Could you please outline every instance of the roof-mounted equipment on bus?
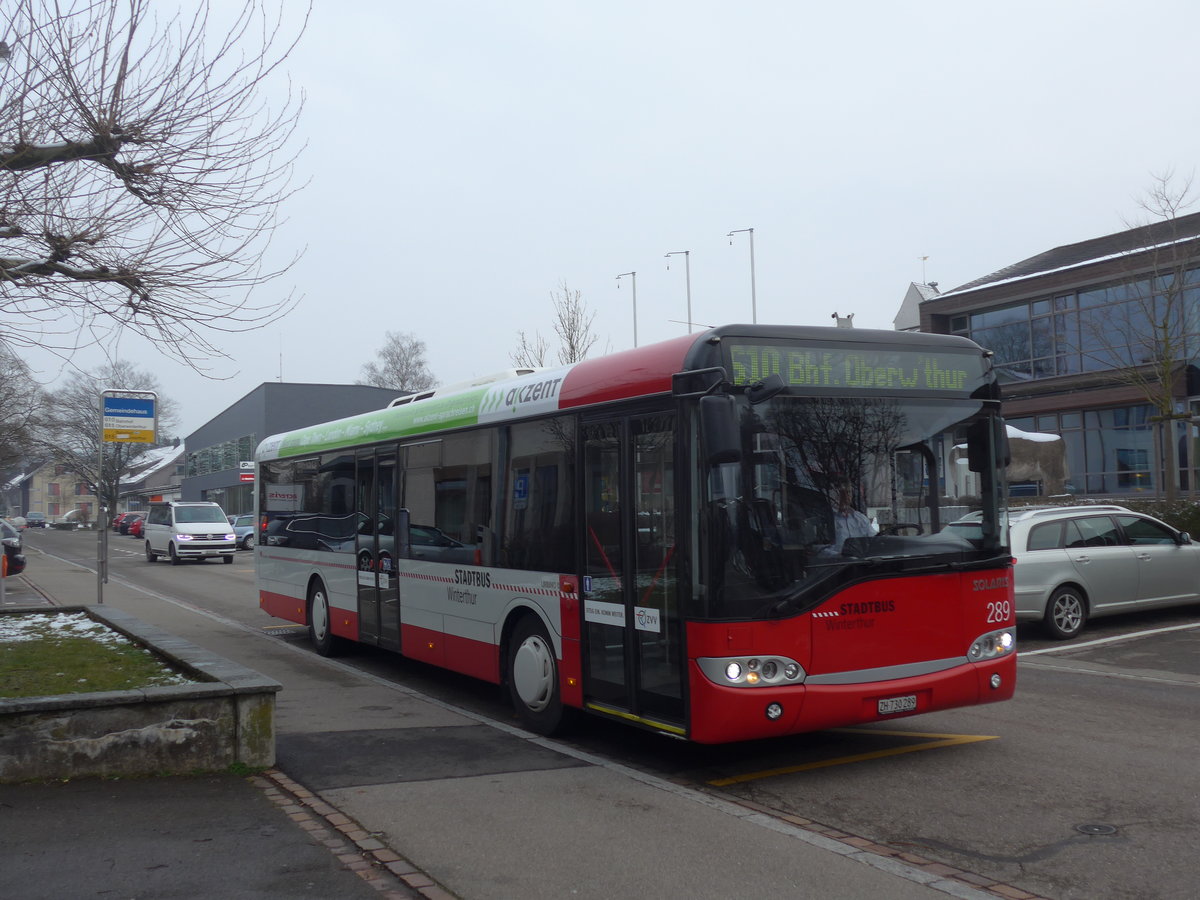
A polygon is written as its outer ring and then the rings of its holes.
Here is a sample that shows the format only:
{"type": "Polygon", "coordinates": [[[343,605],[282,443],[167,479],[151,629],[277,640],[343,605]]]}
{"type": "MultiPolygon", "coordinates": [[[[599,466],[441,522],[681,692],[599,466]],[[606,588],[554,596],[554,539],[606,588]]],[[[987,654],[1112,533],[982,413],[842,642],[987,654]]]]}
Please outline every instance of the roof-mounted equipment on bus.
{"type": "Polygon", "coordinates": [[[437,396],[442,396],[468,390],[501,381],[525,376],[540,371],[539,368],[514,368],[448,385],[440,385],[432,389],[414,393],[394,399],[388,404],[389,408],[405,405],[437,396]]]}

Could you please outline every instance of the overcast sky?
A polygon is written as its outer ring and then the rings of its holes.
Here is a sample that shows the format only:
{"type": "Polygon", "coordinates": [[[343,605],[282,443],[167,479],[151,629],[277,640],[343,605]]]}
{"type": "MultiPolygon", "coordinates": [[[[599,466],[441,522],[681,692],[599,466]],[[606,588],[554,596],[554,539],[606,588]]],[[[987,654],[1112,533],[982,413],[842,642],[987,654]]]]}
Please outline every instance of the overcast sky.
{"type": "Polygon", "coordinates": [[[116,352],[154,373],[181,410],[184,437],[264,381],[352,383],[381,346],[385,331],[408,331],[425,340],[434,376],[448,383],[506,368],[520,329],[553,338],[550,295],[564,279],[595,313],[596,354],[634,345],[633,280],[616,276],[636,270],[638,344],[687,333],[685,257],[664,254],[689,250],[693,322],[711,325],[752,320],[750,248],[744,229],[753,227],[758,323],[832,325],[831,315],[853,313],[856,327],[891,328],[910,281],[937,281],[944,291],[1044,250],[1116,231],[1144,217],[1137,204],[1159,172],[1193,173],[1200,148],[1196,43],[1200,8],[1193,0],[1007,2],[824,3],[686,0],[412,2],[405,0],[316,0],[307,34],[287,70],[308,97],[301,128],[308,143],[296,177],[310,185],[290,202],[271,253],[281,259],[306,246],[304,257],[273,289],[304,295],[297,309],[276,328],[220,341],[233,358],[226,381],[208,382],[129,339],[116,352]]]}

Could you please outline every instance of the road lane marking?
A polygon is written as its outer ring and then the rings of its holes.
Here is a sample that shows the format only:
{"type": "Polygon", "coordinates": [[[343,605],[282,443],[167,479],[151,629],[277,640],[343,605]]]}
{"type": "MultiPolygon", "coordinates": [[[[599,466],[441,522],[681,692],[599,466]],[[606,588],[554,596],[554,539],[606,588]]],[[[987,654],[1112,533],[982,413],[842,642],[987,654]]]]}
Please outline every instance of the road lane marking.
{"type": "Polygon", "coordinates": [[[1061,645],[1026,651],[1018,650],[1018,658],[1056,652],[1076,650],[1166,633],[1200,628],[1200,622],[1173,626],[1168,626],[1082,642],[1065,642],[1061,645]]]}
{"type": "Polygon", "coordinates": [[[790,766],[775,768],[706,782],[709,786],[722,787],[777,776],[889,757],[902,754],[998,739],[999,736],[887,731],[870,729],[832,729],[833,732],[845,734],[880,735],[895,737],[926,738],[931,739],[924,742],[790,766]]]}

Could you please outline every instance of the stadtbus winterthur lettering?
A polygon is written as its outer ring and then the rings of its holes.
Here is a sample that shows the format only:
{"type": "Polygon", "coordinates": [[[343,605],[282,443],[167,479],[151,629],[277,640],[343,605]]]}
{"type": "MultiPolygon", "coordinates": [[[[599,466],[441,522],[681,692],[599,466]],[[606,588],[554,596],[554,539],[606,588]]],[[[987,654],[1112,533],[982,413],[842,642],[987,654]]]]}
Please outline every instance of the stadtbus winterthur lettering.
{"type": "Polygon", "coordinates": [[[729,348],[734,385],[748,385],[776,373],[790,386],[809,388],[857,388],[861,389],[961,391],[978,372],[969,371],[962,356],[923,352],[788,348],[766,345],[735,344],[729,348]]]}

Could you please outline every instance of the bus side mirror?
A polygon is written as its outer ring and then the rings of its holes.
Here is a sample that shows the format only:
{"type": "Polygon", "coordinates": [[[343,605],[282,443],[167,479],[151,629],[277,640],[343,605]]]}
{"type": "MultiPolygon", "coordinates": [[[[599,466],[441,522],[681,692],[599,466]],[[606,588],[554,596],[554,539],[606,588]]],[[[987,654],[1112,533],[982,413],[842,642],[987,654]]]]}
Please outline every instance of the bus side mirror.
{"type": "Polygon", "coordinates": [[[700,398],[699,404],[701,436],[707,455],[707,461],[710,466],[739,462],[741,458],[741,437],[736,404],[733,397],[725,395],[708,395],[700,398]]]}
{"type": "Polygon", "coordinates": [[[968,467],[971,472],[984,472],[990,467],[993,455],[989,450],[993,449],[996,468],[1007,468],[1011,462],[1011,452],[1003,420],[997,419],[996,424],[999,429],[996,434],[994,449],[989,448],[993,425],[989,420],[977,421],[969,427],[967,433],[968,467]]]}
{"type": "Polygon", "coordinates": [[[761,380],[752,384],[747,390],[748,399],[752,405],[757,405],[778,395],[787,390],[787,386],[782,377],[777,373],[772,373],[761,380]]]}

